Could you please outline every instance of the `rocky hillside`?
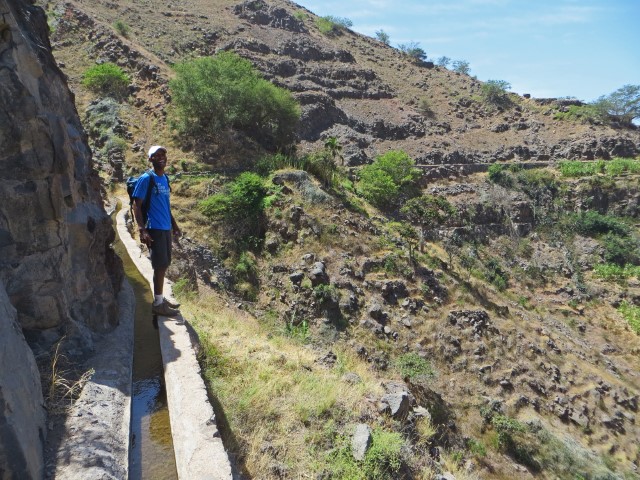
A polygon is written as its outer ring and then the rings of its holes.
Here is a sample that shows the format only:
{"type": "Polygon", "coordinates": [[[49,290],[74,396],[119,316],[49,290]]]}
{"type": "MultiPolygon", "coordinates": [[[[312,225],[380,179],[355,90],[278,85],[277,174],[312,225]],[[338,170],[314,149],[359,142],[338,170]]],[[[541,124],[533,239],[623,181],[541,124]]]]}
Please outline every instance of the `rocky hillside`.
{"type": "MultiPolygon", "coordinates": [[[[327,188],[303,170],[277,171],[268,178],[270,202],[264,213],[260,248],[240,252],[196,207],[203,198],[224,189],[225,176],[177,177],[173,184],[177,216],[189,235],[177,249],[171,276],[189,292],[232,292],[229,300],[268,326],[272,321],[309,341],[318,362],[295,370],[297,376],[337,369],[342,360],[334,351],[347,351],[362,362],[378,384],[355,411],[335,407],[319,418],[308,418],[283,434],[259,436],[252,426],[283,419],[268,408],[258,422],[243,422],[247,403],[238,402],[238,423],[233,422],[234,402],[221,391],[219,400],[230,418],[227,444],[233,446],[243,469],[255,478],[299,478],[313,471],[317,478],[333,478],[330,468],[302,462],[305,455],[330,457],[338,441],[324,430],[327,421],[342,436],[352,423],[372,425],[400,434],[407,443],[396,478],[437,478],[456,470],[439,457],[456,458],[457,478],[636,478],[640,457],[636,441],[640,434],[636,419],[640,389],[640,340],[622,314],[640,303],[638,276],[620,274],[613,282],[593,270],[620,254],[639,264],[624,247],[637,243],[640,197],[637,174],[630,173],[566,178],[549,162],[561,159],[635,158],[640,152],[639,130],[556,120],[554,114],[568,107],[567,101],[511,96],[511,109],[489,107],[479,99],[480,81],[427,63],[417,64],[396,50],[348,30],[328,38],[318,30],[313,13],[287,1],[73,1],[41,1],[49,15],[55,57],[73,89],[105,181],[145,167],[144,150],[153,143],[170,144],[175,170],[235,168],[252,164],[264,153],[241,141],[181,150],[165,125],[172,62],[229,49],[249,59],[271,81],[292,91],[302,107],[298,151],[320,150],[328,136],[339,139],[346,165],[357,167],[390,150],[404,150],[421,165],[440,165],[423,178],[422,193],[446,198],[457,212],[425,231],[426,244],[414,246],[394,225],[398,211],[386,216],[346,189],[327,188]],[[116,62],[133,78],[128,102],[115,107],[82,88],[81,75],[89,66],[102,61],[116,62]],[[483,172],[490,163],[518,164],[526,159],[550,168],[529,170],[520,168],[456,178],[460,172],[483,172]],[[99,133],[110,130],[126,141],[126,148],[113,155],[99,133]],[[425,418],[434,426],[430,436],[418,430],[425,418]],[[113,26],[119,20],[129,27],[126,37],[113,26]],[[597,218],[577,215],[590,210],[597,218]]],[[[216,333],[238,378],[244,358],[233,357],[244,345],[227,330],[216,333]]],[[[237,386],[238,391],[262,381],[258,375],[237,386]]],[[[290,367],[286,357],[273,362],[290,367]]],[[[252,344],[246,357],[256,354],[252,344]]]]}
{"type": "MultiPolygon", "coordinates": [[[[343,155],[347,164],[356,165],[371,161],[374,157],[391,149],[403,149],[419,164],[464,164],[534,160],[610,158],[614,156],[633,157],[640,151],[638,131],[554,121],[554,113],[576,102],[526,98],[512,95],[513,107],[507,110],[487,106],[479,100],[481,82],[424,61],[418,65],[399,51],[370,38],[345,30],[329,38],[318,30],[312,13],[294,3],[282,0],[208,1],[141,2],[76,0],[71,2],[44,1],[50,13],[56,55],[76,85],[81,72],[96,61],[113,61],[133,75],[132,103],[141,114],[162,120],[170,100],[166,84],[171,72],[168,65],[194,56],[209,55],[221,50],[232,50],[251,60],[267,79],[294,92],[303,112],[298,133],[301,150],[311,149],[321,141],[334,135],[344,147],[343,155]],[[113,26],[117,20],[130,27],[126,38],[116,32],[113,26]]],[[[225,156],[219,152],[209,162],[223,166],[225,156]]],[[[151,133],[131,131],[139,139],[151,133]]]]}

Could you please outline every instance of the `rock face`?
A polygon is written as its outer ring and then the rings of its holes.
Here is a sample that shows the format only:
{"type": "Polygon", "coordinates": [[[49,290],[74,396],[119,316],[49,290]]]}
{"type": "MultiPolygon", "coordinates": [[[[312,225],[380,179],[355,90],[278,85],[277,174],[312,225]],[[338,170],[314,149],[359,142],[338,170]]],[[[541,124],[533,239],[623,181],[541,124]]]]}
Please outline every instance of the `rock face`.
{"type": "Polygon", "coordinates": [[[0,368],[0,478],[34,479],[42,478],[43,466],[43,443],[45,428],[45,419],[40,382],[38,376],[38,372],[33,354],[26,342],[17,321],[17,313],[10,303],[2,282],[0,282],[0,364],[5,367],[11,364],[11,368],[0,368]]]}
{"type": "Polygon", "coordinates": [[[0,0],[4,14],[0,29],[0,102],[3,106],[0,118],[0,276],[11,302],[17,310],[18,320],[23,329],[37,330],[61,327],[66,330],[73,325],[76,332],[84,325],[99,331],[108,331],[117,320],[115,297],[122,279],[122,266],[110,245],[114,239],[114,231],[101,203],[99,179],[92,169],[90,152],[68,87],[50,52],[44,13],[27,2],[0,0]]]}
{"type": "Polygon", "coordinates": [[[99,178],[92,169],[90,152],[66,81],[54,61],[47,36],[48,28],[43,11],[27,0],[0,0],[0,106],[0,274],[0,396],[0,478],[42,478],[42,445],[45,435],[43,402],[40,381],[33,354],[24,339],[23,330],[33,342],[46,337],[51,343],[65,334],[68,345],[78,353],[92,347],[90,330],[109,331],[118,320],[116,296],[122,282],[122,265],[110,246],[115,234],[101,201],[99,178]],[[47,336],[38,333],[48,329],[47,336]]]}

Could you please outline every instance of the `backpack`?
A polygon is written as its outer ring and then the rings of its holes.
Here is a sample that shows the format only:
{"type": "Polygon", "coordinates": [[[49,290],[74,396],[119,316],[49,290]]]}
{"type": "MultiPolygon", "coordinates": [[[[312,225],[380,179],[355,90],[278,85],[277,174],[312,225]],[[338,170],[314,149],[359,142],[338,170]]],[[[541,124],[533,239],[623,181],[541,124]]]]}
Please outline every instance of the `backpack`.
{"type": "MultiPolygon", "coordinates": [[[[137,177],[131,175],[126,181],[126,187],[130,202],[130,208],[131,218],[134,219],[133,206],[134,201],[133,194],[139,180],[145,175],[149,175],[150,179],[147,191],[141,206],[143,221],[146,226],[151,199],[151,192],[154,187],[158,190],[153,174],[151,175],[152,170],[149,170],[137,177]]],[[[169,178],[165,173],[170,192],[172,187],[170,185],[169,178]]]]}

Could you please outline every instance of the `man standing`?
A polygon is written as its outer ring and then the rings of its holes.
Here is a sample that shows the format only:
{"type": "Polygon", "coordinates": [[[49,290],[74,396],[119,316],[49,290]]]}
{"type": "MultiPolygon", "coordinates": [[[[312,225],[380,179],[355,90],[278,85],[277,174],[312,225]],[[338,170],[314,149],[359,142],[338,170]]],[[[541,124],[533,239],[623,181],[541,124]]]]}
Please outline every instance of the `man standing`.
{"type": "Polygon", "coordinates": [[[170,303],[163,295],[163,288],[166,271],[171,262],[172,242],[172,233],[176,238],[180,236],[181,232],[171,213],[170,202],[170,191],[168,179],[164,173],[167,161],[167,151],[165,147],[155,145],[148,150],[148,158],[154,168],[140,177],[133,192],[134,204],[134,215],[139,228],[141,242],[149,248],[151,255],[151,261],[154,273],[153,277],[154,299],[152,310],[152,314],[170,317],[179,316],[178,304],[170,303]],[[146,222],[143,213],[143,207],[146,198],[150,199],[145,208],[148,208],[146,222]],[[152,188],[151,195],[147,197],[148,188],[152,188]]]}

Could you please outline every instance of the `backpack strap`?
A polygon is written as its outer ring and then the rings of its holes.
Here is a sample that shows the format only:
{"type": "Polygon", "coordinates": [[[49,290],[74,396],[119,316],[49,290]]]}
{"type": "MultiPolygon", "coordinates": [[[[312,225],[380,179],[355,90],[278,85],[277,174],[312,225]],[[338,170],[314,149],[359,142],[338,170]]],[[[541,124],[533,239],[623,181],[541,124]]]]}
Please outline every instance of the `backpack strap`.
{"type": "Polygon", "coordinates": [[[150,206],[151,200],[151,196],[153,187],[157,187],[153,174],[151,169],[143,174],[149,176],[149,182],[145,196],[142,206],[143,217],[144,217],[146,225],[148,218],[148,213],[150,206]]]}

